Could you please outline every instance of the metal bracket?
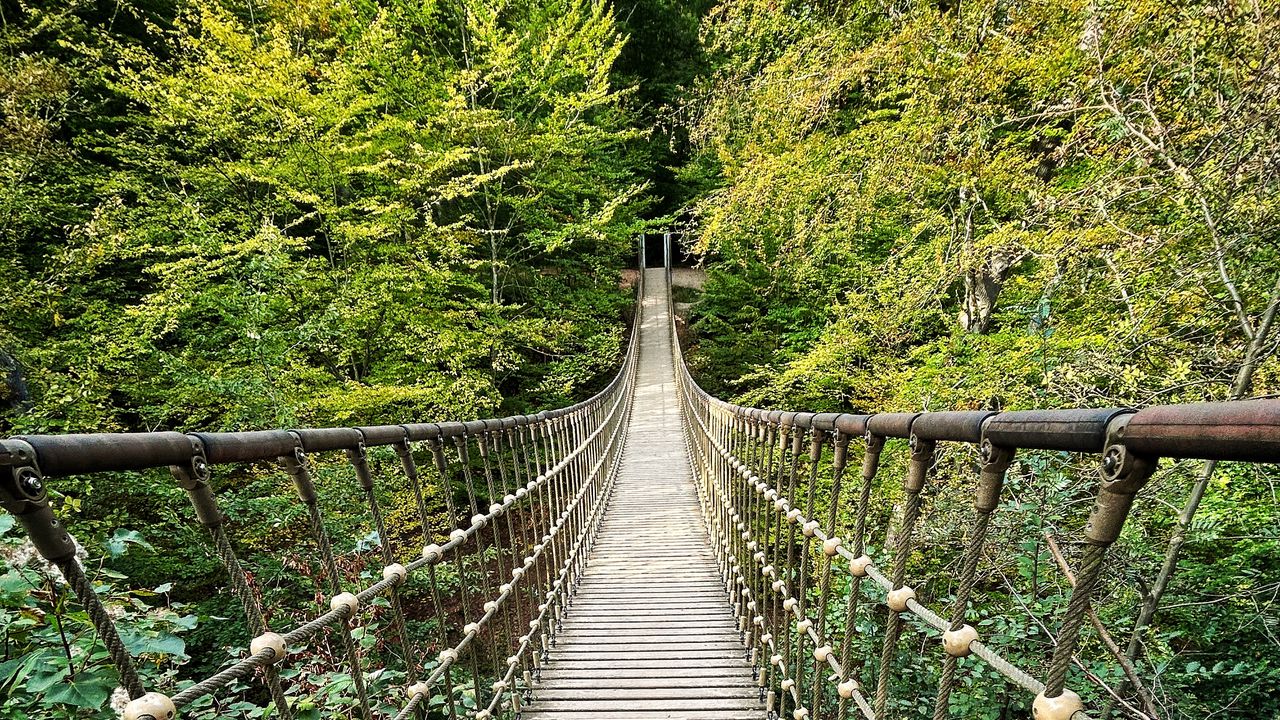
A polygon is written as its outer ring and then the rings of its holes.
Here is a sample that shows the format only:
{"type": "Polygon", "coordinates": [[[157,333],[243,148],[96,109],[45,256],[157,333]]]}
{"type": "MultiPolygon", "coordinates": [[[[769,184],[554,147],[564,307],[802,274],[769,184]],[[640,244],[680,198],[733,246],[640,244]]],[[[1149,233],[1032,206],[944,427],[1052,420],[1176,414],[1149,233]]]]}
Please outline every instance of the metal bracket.
{"type": "Polygon", "coordinates": [[[923,488],[929,471],[936,461],[936,443],[931,440],[924,440],[912,434],[908,441],[911,452],[908,472],[903,482],[904,489],[909,493],[919,493],[923,488]]]}
{"type": "Polygon", "coordinates": [[[317,492],[308,470],[307,457],[300,444],[295,448],[293,456],[284,456],[280,458],[288,475],[292,480],[302,501],[308,505],[316,503],[318,499],[317,492]]]}
{"type": "Polygon", "coordinates": [[[179,486],[186,490],[194,508],[198,521],[207,528],[218,527],[226,521],[218,506],[209,483],[211,476],[210,467],[207,461],[203,442],[197,437],[190,436],[192,447],[192,457],[188,465],[171,465],[169,469],[179,486]]]}
{"type": "Polygon", "coordinates": [[[1125,429],[1134,415],[1126,414],[1113,419],[1108,426],[1101,464],[1102,479],[1092,512],[1085,529],[1086,538],[1092,544],[1105,547],[1116,541],[1126,520],[1136,494],[1147,483],[1157,466],[1159,458],[1134,454],[1124,444],[1125,429]]]}
{"type": "Polygon", "coordinates": [[[51,509],[43,476],[38,466],[34,449],[28,443],[18,440],[7,440],[0,443],[0,458],[9,466],[0,470],[0,504],[22,523],[33,545],[43,558],[54,563],[70,560],[76,556],[75,543],[51,509]]]}
{"type": "Polygon", "coordinates": [[[365,492],[369,492],[373,490],[374,484],[372,476],[367,460],[367,453],[365,445],[362,441],[354,448],[345,450],[348,459],[354,470],[358,480],[362,488],[365,492]]]}
{"type": "Polygon", "coordinates": [[[1014,458],[1015,453],[1013,449],[996,445],[984,437],[979,446],[979,452],[982,462],[974,504],[976,509],[981,512],[993,512],[998,505],[999,498],[1007,471],[1014,458]]]}

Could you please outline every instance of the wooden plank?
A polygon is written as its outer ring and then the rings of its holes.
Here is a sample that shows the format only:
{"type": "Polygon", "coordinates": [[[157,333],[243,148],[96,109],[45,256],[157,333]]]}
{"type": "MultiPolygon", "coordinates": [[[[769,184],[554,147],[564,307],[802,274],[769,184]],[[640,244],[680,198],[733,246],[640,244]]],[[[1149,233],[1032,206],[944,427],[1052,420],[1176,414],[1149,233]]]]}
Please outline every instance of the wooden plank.
{"type": "Polygon", "coordinates": [[[557,646],[571,644],[613,644],[628,643],[641,645],[658,644],[669,642],[680,644],[708,642],[719,642],[732,643],[741,648],[741,639],[736,631],[708,632],[697,626],[672,626],[650,625],[637,629],[597,627],[567,630],[556,637],[557,646]]]}
{"type": "Polygon", "coordinates": [[[535,701],[522,712],[525,720],[762,720],[764,712],[725,585],[708,541],[683,440],[674,389],[672,360],[661,271],[655,270],[643,303],[637,387],[614,495],[589,556],[586,570],[534,691],[535,701]]]}
{"type": "Polygon", "coordinates": [[[598,609],[576,615],[570,614],[566,624],[570,621],[577,621],[579,628],[589,617],[591,624],[618,624],[640,622],[679,622],[680,624],[707,625],[718,622],[735,623],[731,614],[712,614],[706,611],[688,611],[648,609],[635,608],[625,612],[614,612],[598,609]]]}
{"type": "Polygon", "coordinates": [[[602,607],[582,608],[570,608],[566,620],[580,621],[585,618],[591,618],[592,623],[611,623],[620,624],[635,620],[679,620],[686,624],[699,622],[704,623],[720,621],[734,623],[735,619],[728,610],[718,611],[711,607],[702,607],[676,608],[652,606],[646,607],[634,606],[623,609],[602,607]]]}
{"type": "Polygon", "coordinates": [[[611,663],[607,665],[579,662],[568,662],[558,663],[551,661],[542,665],[543,677],[560,677],[564,676],[581,677],[605,676],[635,678],[645,677],[646,668],[652,678],[685,677],[716,677],[723,675],[727,677],[742,674],[750,676],[752,669],[750,665],[744,661],[728,661],[717,663],[700,663],[693,661],[686,663],[669,663],[665,664],[649,662],[644,664],[632,663],[611,663]]]}
{"type": "Polygon", "coordinates": [[[712,645],[697,643],[663,644],[653,643],[641,644],[625,642],[605,645],[559,643],[555,648],[555,662],[573,660],[586,660],[595,659],[603,662],[615,657],[626,658],[660,658],[725,657],[729,658],[746,657],[742,644],[723,642],[712,645]]]}
{"type": "Polygon", "coordinates": [[[568,710],[546,711],[529,709],[521,716],[531,720],[760,720],[765,715],[763,710],[750,711],[738,710],[701,710],[692,712],[673,710],[655,711],[613,710],[606,713],[593,710],[577,711],[568,710]]]}
{"type": "MultiPolygon", "coordinates": [[[[617,702],[642,701],[685,700],[743,700],[743,688],[739,686],[707,687],[703,686],[693,687],[688,686],[674,687],[615,687],[611,685],[602,687],[598,685],[592,688],[560,688],[543,690],[534,694],[537,702],[560,702],[567,703],[575,701],[606,700],[617,702]]],[[[721,703],[707,703],[713,707],[721,703]]]]}
{"type": "Polygon", "coordinates": [[[561,654],[558,659],[550,659],[544,664],[544,668],[579,669],[587,669],[599,667],[662,668],[697,667],[711,667],[723,670],[731,665],[749,669],[745,656],[739,652],[699,652],[695,651],[681,652],[652,651],[646,652],[632,651],[607,654],[591,654],[587,653],[561,654]]]}
{"type": "Polygon", "coordinates": [[[653,689],[662,690],[682,688],[696,689],[732,690],[740,695],[747,691],[743,688],[758,690],[755,682],[749,674],[713,675],[702,677],[691,677],[684,675],[675,675],[668,677],[621,677],[605,672],[597,675],[574,676],[562,675],[555,676],[554,685],[545,684],[537,689],[538,694],[564,692],[579,689],[595,689],[604,686],[617,689],[653,689]]]}
{"type": "Polygon", "coordinates": [[[683,697],[652,700],[636,699],[621,701],[599,698],[571,700],[536,700],[533,707],[541,711],[550,712],[569,710],[580,712],[605,712],[621,710],[633,711],[656,711],[751,710],[759,707],[756,698],[693,698],[683,697]]]}
{"type": "Polygon", "coordinates": [[[624,625],[640,630],[658,627],[687,628],[704,628],[708,631],[725,632],[736,632],[738,627],[731,617],[711,616],[694,616],[662,613],[644,616],[633,614],[626,617],[626,622],[621,624],[616,616],[600,614],[583,614],[569,617],[564,624],[565,632],[573,632],[592,627],[605,627],[625,629],[624,625]]]}

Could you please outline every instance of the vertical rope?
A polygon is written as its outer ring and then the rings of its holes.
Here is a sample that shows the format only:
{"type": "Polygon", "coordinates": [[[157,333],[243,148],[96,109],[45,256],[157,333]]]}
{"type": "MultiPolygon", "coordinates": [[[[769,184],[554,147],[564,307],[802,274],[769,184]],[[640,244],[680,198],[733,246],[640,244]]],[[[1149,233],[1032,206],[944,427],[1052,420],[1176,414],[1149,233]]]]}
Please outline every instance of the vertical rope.
{"type": "MultiPolygon", "coordinates": [[[[267,624],[259,598],[249,585],[247,576],[240,564],[224,526],[225,518],[209,485],[210,471],[204,452],[203,443],[193,444],[193,457],[190,465],[171,466],[170,471],[176,481],[186,492],[195,512],[197,520],[210,531],[216,554],[226,570],[235,595],[241,603],[249,629],[255,638],[266,632],[267,624]]],[[[292,720],[292,710],[283,689],[278,669],[273,664],[264,668],[264,677],[277,711],[284,720],[292,720]]]]}
{"type": "MultiPolygon", "coordinates": [[[[951,615],[949,630],[958,630],[963,626],[969,599],[974,583],[978,561],[981,553],[991,513],[979,513],[976,518],[964,556],[961,577],[951,615]]],[[[949,654],[945,657],[933,714],[934,720],[946,720],[949,714],[948,708],[950,694],[954,688],[956,667],[958,658],[949,654]]]]}
{"type": "MultiPolygon", "coordinates": [[[[496,462],[505,503],[506,496],[514,496],[520,489],[520,480],[515,459],[515,450],[510,445],[510,427],[493,433],[494,447],[497,454],[496,462]],[[511,459],[511,470],[509,474],[503,462],[504,456],[511,459]]],[[[527,523],[523,522],[523,517],[516,519],[518,502],[504,512],[511,555],[512,573],[523,565],[521,558],[530,551],[527,523]]],[[[508,606],[510,615],[509,622],[513,623],[516,632],[508,638],[514,648],[518,647],[520,641],[517,637],[530,617],[527,604],[522,602],[528,595],[522,587],[513,590],[512,601],[508,606]]],[[[518,704],[518,684],[513,682],[512,693],[512,702],[518,704]]],[[[526,654],[521,654],[521,670],[527,670],[529,661],[526,654]]],[[[520,583],[526,588],[531,583],[520,583]]]]}
{"type": "MultiPolygon", "coordinates": [[[[331,544],[318,503],[318,497],[309,473],[305,456],[299,450],[295,458],[284,458],[287,470],[294,482],[300,496],[307,508],[311,528],[326,572],[330,593],[335,595],[341,592],[340,574],[335,561],[331,544]]],[[[344,622],[340,635],[349,668],[357,694],[361,715],[366,720],[373,720],[358,652],[348,626],[344,622]]]]}
{"type": "MultiPolygon", "coordinates": [[[[825,435],[821,430],[812,427],[808,432],[810,439],[810,446],[807,458],[808,467],[804,517],[808,521],[814,515],[818,467],[825,435]]],[[[802,532],[799,537],[800,544],[797,550],[797,561],[799,565],[797,593],[799,616],[807,620],[808,604],[808,574],[810,562],[810,536],[802,532]]],[[[808,632],[797,632],[795,670],[797,695],[804,697],[804,684],[805,668],[813,660],[806,651],[806,640],[810,640],[808,632]]],[[[819,684],[817,675],[811,681],[816,692],[819,684]]],[[[794,535],[796,523],[791,522],[791,531],[794,535]]],[[[803,441],[804,432],[798,434],[798,438],[803,441]]],[[[802,701],[797,698],[797,706],[802,701]]]]}
{"type": "MultiPolygon", "coordinates": [[[[486,431],[479,434],[476,439],[480,455],[491,507],[491,511],[501,504],[502,496],[495,483],[493,464],[491,460],[489,443],[492,432],[486,431]]],[[[496,517],[490,522],[491,537],[495,551],[498,579],[500,586],[508,576],[504,547],[501,535],[501,521],[496,517]]],[[[509,647],[513,638],[509,603],[502,603],[501,622],[501,636],[497,630],[490,632],[495,645],[504,648],[509,647]]],[[[495,664],[498,659],[495,651],[494,656],[495,664]]],[[[510,528],[510,516],[506,520],[510,528]]],[[[513,543],[513,538],[509,538],[509,542],[513,543]]]]}
{"type": "MultiPolygon", "coordinates": [[[[366,498],[374,525],[380,541],[379,545],[384,567],[389,566],[395,563],[394,553],[377,498],[371,472],[368,466],[365,448],[362,444],[359,448],[347,451],[347,456],[356,474],[366,498]]],[[[408,632],[398,587],[391,587],[388,592],[393,624],[401,649],[404,668],[407,674],[414,675],[417,666],[408,632]]]]}
{"type": "MultiPolygon", "coordinates": [[[[856,506],[851,551],[856,556],[860,556],[865,552],[866,520],[869,508],[872,486],[878,470],[885,438],[868,434],[865,438],[865,445],[862,466],[860,492],[856,506]]],[[[842,661],[840,682],[846,682],[851,678],[853,662],[850,654],[851,640],[855,633],[862,578],[854,575],[850,582],[850,588],[845,607],[845,631],[841,639],[840,656],[842,661]]],[[[837,720],[846,720],[849,707],[848,699],[841,697],[837,710],[837,720]]]]}
{"type": "MultiPolygon", "coordinates": [[[[934,443],[930,441],[919,441],[913,437],[911,461],[904,487],[906,495],[905,506],[899,533],[896,539],[891,577],[892,588],[897,589],[904,585],[906,566],[911,551],[914,529],[921,510],[921,493],[929,467],[933,460],[934,443]]],[[[883,715],[887,709],[890,672],[897,645],[903,626],[903,620],[900,614],[891,611],[887,620],[882,650],[875,701],[875,712],[877,716],[883,715]]]]}
{"type": "MultiPolygon", "coordinates": [[[[791,699],[793,705],[799,706],[795,701],[802,674],[803,663],[799,661],[799,657],[792,659],[793,644],[792,640],[793,630],[794,612],[786,610],[784,602],[784,616],[781,628],[784,641],[783,658],[790,666],[790,680],[794,683],[792,692],[783,692],[779,707],[781,714],[785,714],[787,709],[787,698],[791,699]]],[[[803,445],[803,433],[791,425],[790,461],[785,494],[790,509],[795,507],[797,499],[797,488],[803,445]]],[[[795,598],[797,568],[795,560],[796,548],[795,534],[796,530],[795,523],[787,521],[784,516],[779,520],[786,525],[786,556],[782,576],[785,582],[785,588],[789,597],[795,598]]],[[[797,649],[801,644],[797,637],[794,644],[797,649]]]]}
{"type": "MultiPolygon", "coordinates": [[[[466,435],[456,435],[454,439],[455,449],[458,455],[467,493],[468,505],[473,516],[480,514],[480,510],[472,470],[468,439],[466,435]]],[[[480,591],[482,598],[491,596],[489,577],[484,561],[484,544],[482,532],[476,532],[471,539],[475,557],[476,570],[480,580],[480,591]]],[[[473,696],[477,705],[481,704],[479,660],[479,640],[478,631],[468,654],[471,662],[473,696]]],[[[455,555],[461,586],[466,587],[470,586],[466,574],[464,554],[461,549],[466,546],[459,546],[455,555]]],[[[463,594],[464,623],[471,624],[470,616],[470,592],[463,594]]]]}
{"type": "Polygon", "coordinates": [[[1057,646],[1049,667],[1045,683],[1044,696],[1052,698],[1062,694],[1081,625],[1088,610],[1090,597],[1100,577],[1107,550],[1107,546],[1090,543],[1085,546],[1075,589],[1071,596],[1057,640],[1057,646]]]}
{"type": "MultiPolygon", "coordinates": [[[[455,567],[459,580],[459,593],[461,600],[461,613],[463,618],[464,626],[471,625],[471,590],[463,550],[465,544],[457,547],[454,554],[455,567]]],[[[479,670],[478,655],[474,641],[468,653],[472,678],[472,685],[477,704],[479,703],[478,686],[479,670]]]]}
{"type": "MultiPolygon", "coordinates": [[[[781,456],[785,454],[786,443],[782,427],[771,422],[767,426],[766,440],[768,444],[766,477],[769,485],[776,488],[782,487],[780,469],[775,479],[775,456],[781,456]]],[[[778,514],[766,507],[763,541],[768,547],[767,562],[776,568],[779,564],[779,549],[780,527],[778,514]]],[[[775,643],[779,642],[782,634],[779,628],[781,620],[781,601],[776,593],[769,590],[766,616],[775,643]]],[[[766,662],[765,680],[761,687],[766,691],[766,700],[770,713],[775,712],[774,703],[776,696],[773,688],[780,679],[781,670],[769,658],[766,662]]],[[[783,461],[783,457],[776,457],[779,469],[783,461]]],[[[764,583],[768,586],[769,580],[765,579],[764,583]]]]}
{"type": "MultiPolygon", "coordinates": [[[[876,716],[884,715],[887,707],[889,678],[896,648],[903,626],[901,614],[891,611],[888,615],[882,648],[878,680],[875,699],[876,716]]],[[[901,533],[896,540],[894,564],[891,580],[894,589],[902,587],[905,574],[905,563],[910,551],[910,531],[919,517],[921,506],[921,499],[918,492],[913,492],[908,495],[903,516],[901,533]]]]}
{"type": "MultiPolygon", "coordinates": [[[[251,633],[256,637],[267,631],[267,626],[265,616],[258,598],[249,585],[244,571],[240,564],[224,527],[219,524],[210,528],[217,554],[227,572],[234,593],[240,600],[251,633]]],[[[292,717],[292,710],[288,699],[284,692],[277,665],[267,665],[264,670],[266,681],[273,700],[282,716],[287,719],[292,717]]]]}
{"type": "Polygon", "coordinates": [[[421,533],[424,545],[431,542],[431,526],[429,513],[422,488],[419,472],[408,440],[394,444],[393,448],[400,460],[403,470],[414,495],[416,509],[419,517],[421,533]]]}
{"type": "Polygon", "coordinates": [[[137,674],[131,657],[115,629],[112,621],[106,610],[98,600],[92,584],[85,574],[78,560],[73,555],[70,559],[56,562],[57,567],[80,600],[82,605],[88,614],[120,675],[121,686],[134,698],[142,696],[145,691],[140,678],[137,674]]]}
{"type": "MultiPolygon", "coordinates": [[[[1011,451],[994,446],[989,442],[982,442],[981,449],[983,463],[974,500],[976,516],[965,551],[959,584],[951,611],[949,631],[958,631],[965,625],[965,617],[976,578],[976,573],[992,514],[997,507],[1005,476],[1013,455],[1011,451]]],[[[955,676],[959,658],[947,653],[940,677],[933,715],[934,720],[946,720],[949,714],[949,698],[955,687],[955,676]]]]}
{"type": "MultiPolygon", "coordinates": [[[[824,532],[829,539],[836,536],[836,527],[849,439],[846,434],[836,430],[832,436],[833,455],[832,460],[832,486],[824,532]]],[[[818,638],[827,640],[827,618],[830,595],[832,556],[824,551],[821,562],[816,629],[818,638]]],[[[824,691],[825,685],[821,680],[826,671],[822,662],[815,660],[815,678],[811,702],[811,720],[820,720],[824,709],[824,691]]],[[[841,659],[844,664],[849,664],[848,656],[842,655],[841,659]]]]}

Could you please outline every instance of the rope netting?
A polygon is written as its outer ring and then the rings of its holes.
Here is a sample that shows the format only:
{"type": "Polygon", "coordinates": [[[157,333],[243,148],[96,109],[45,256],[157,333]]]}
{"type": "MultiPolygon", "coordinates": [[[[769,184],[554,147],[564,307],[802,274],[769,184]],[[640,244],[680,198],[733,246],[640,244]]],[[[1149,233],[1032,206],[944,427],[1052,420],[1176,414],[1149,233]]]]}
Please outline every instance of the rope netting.
{"type": "MultiPolygon", "coordinates": [[[[927,701],[934,720],[948,718],[964,672],[981,677],[963,658],[972,657],[1030,695],[1036,720],[1083,720],[1088,717],[1081,695],[1066,686],[1093,593],[1107,569],[1108,549],[1116,542],[1136,496],[1155,470],[1158,457],[1280,462],[1280,401],[1266,400],[1128,409],[898,413],[867,415],[767,411],[730,404],[706,394],[677,359],[677,392],[705,519],[769,717],[846,719],[851,713],[870,719],[919,714],[927,701]],[[1018,451],[1065,451],[1096,456],[1100,481],[1083,531],[1070,594],[1042,661],[1031,669],[1017,667],[979,635],[973,602],[1008,472],[1018,451]],[[946,578],[908,576],[916,558],[937,549],[921,539],[926,497],[945,444],[968,446],[977,466],[967,483],[971,515],[953,535],[965,535],[958,570],[946,578]],[[918,687],[892,707],[895,674],[922,652],[902,647],[909,623],[913,637],[939,639],[937,685],[930,702],[918,687]],[[896,487],[881,477],[886,446],[905,441],[906,466],[896,487]],[[933,583],[947,587],[943,602],[925,602],[915,588],[933,583]],[[879,653],[867,653],[868,631],[879,634],[879,653]],[[860,474],[849,471],[861,454],[860,474]]],[[[1149,717],[1120,697],[1110,697],[1138,717],[1149,717]]],[[[673,322],[673,345],[679,353],[679,337],[673,322]]]]}
{"type": "MultiPolygon", "coordinates": [[[[533,415],[461,422],[228,433],[147,433],[16,437],[0,442],[0,502],[19,519],[39,554],[59,568],[86,610],[130,698],[126,719],[169,720],[179,713],[218,716],[224,699],[249,682],[282,718],[294,718],[291,660],[314,661],[313,645],[327,644],[324,660],[349,675],[354,717],[517,717],[530,705],[597,533],[621,459],[635,388],[639,332],[633,332],[622,369],[607,389],[581,404],[533,415]],[[53,477],[166,468],[190,499],[195,521],[202,526],[249,632],[237,657],[206,677],[171,688],[145,686],[130,652],[76,556],[76,545],[51,507],[46,482],[53,477]],[[301,539],[289,552],[315,563],[319,608],[270,608],[241,556],[250,528],[228,519],[216,488],[221,478],[266,464],[292,487],[301,539]],[[331,480],[317,482],[337,476],[378,539],[373,582],[354,582],[335,546],[331,480]],[[392,666],[406,679],[394,692],[366,680],[392,666]],[[387,505],[386,485],[405,487],[400,505],[387,505]],[[366,630],[379,632],[377,652],[361,644],[366,630]]],[[[696,385],[682,362],[673,321],[677,398],[704,519],[761,697],[771,718],[895,717],[895,676],[908,656],[904,637],[940,639],[935,688],[910,701],[929,704],[934,720],[948,718],[961,685],[978,676],[973,659],[1030,695],[1037,720],[1087,718],[1081,696],[1068,687],[1086,619],[1098,623],[1090,602],[1108,570],[1109,551],[1160,457],[1280,462],[1280,400],[1125,409],[849,414],[778,412],[736,406],[711,397],[696,385]],[[1040,662],[1009,662],[1009,648],[979,634],[975,601],[991,591],[984,581],[1010,470],[1028,450],[1095,455],[1100,479],[1079,543],[1070,587],[1040,662]],[[962,527],[946,540],[964,539],[944,595],[932,595],[920,561],[939,540],[931,530],[940,457],[961,446],[976,467],[958,472],[968,498],[962,527]]]]}
{"type": "Polygon", "coordinates": [[[518,716],[528,702],[561,626],[572,591],[582,571],[618,467],[633,394],[637,354],[634,333],[620,372],[603,391],[578,405],[531,415],[462,422],[230,433],[140,433],[18,437],[0,442],[0,499],[23,526],[37,551],[60,569],[89,616],[131,699],[122,715],[129,720],[170,720],[186,709],[198,716],[221,716],[221,697],[244,682],[260,682],[278,717],[295,718],[285,678],[292,657],[315,643],[336,639],[332,660],[351,678],[355,716],[409,718],[518,716]],[[59,476],[167,468],[189,498],[251,632],[241,658],[179,690],[144,687],[133,657],[75,554],[75,542],[52,511],[46,481],[59,476]],[[234,530],[250,531],[228,520],[215,489],[217,476],[262,463],[274,463],[290,480],[306,518],[309,542],[288,549],[291,557],[308,556],[318,564],[324,604],[305,622],[267,621],[306,612],[268,612],[238,554],[234,530]],[[340,566],[317,478],[317,464],[345,466],[344,482],[353,482],[378,541],[381,570],[365,587],[353,586],[340,566]],[[409,549],[404,532],[388,533],[387,515],[379,500],[379,484],[391,479],[375,474],[368,451],[389,447],[397,458],[396,481],[409,487],[421,544],[409,549]],[[401,594],[409,580],[425,579],[429,601],[428,633],[411,634],[401,594]],[[395,666],[408,681],[394,696],[374,696],[365,679],[379,669],[395,666]],[[390,614],[381,654],[360,647],[361,625],[390,614]],[[451,529],[442,535],[429,503],[442,499],[451,529]]]}

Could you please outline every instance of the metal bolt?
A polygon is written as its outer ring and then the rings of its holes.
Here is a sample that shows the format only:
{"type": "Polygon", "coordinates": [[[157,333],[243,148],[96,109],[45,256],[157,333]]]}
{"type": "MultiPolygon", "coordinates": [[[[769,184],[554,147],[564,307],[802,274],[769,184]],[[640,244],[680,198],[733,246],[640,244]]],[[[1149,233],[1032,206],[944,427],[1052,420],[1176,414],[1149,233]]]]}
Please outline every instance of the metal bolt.
{"type": "Polygon", "coordinates": [[[39,496],[43,490],[43,484],[41,479],[34,471],[28,470],[22,470],[18,478],[19,489],[25,494],[32,497],[39,496]]]}
{"type": "Polygon", "coordinates": [[[984,440],[981,444],[979,450],[981,460],[985,463],[989,463],[993,457],[994,451],[990,441],[984,440]]]}
{"type": "Polygon", "coordinates": [[[1109,474],[1114,473],[1119,467],[1121,458],[1121,454],[1118,448],[1113,447],[1108,449],[1102,460],[1102,466],[1104,471],[1109,474]]]}
{"type": "Polygon", "coordinates": [[[909,447],[912,452],[914,452],[917,450],[919,443],[918,439],[913,433],[909,438],[909,447]]]}

